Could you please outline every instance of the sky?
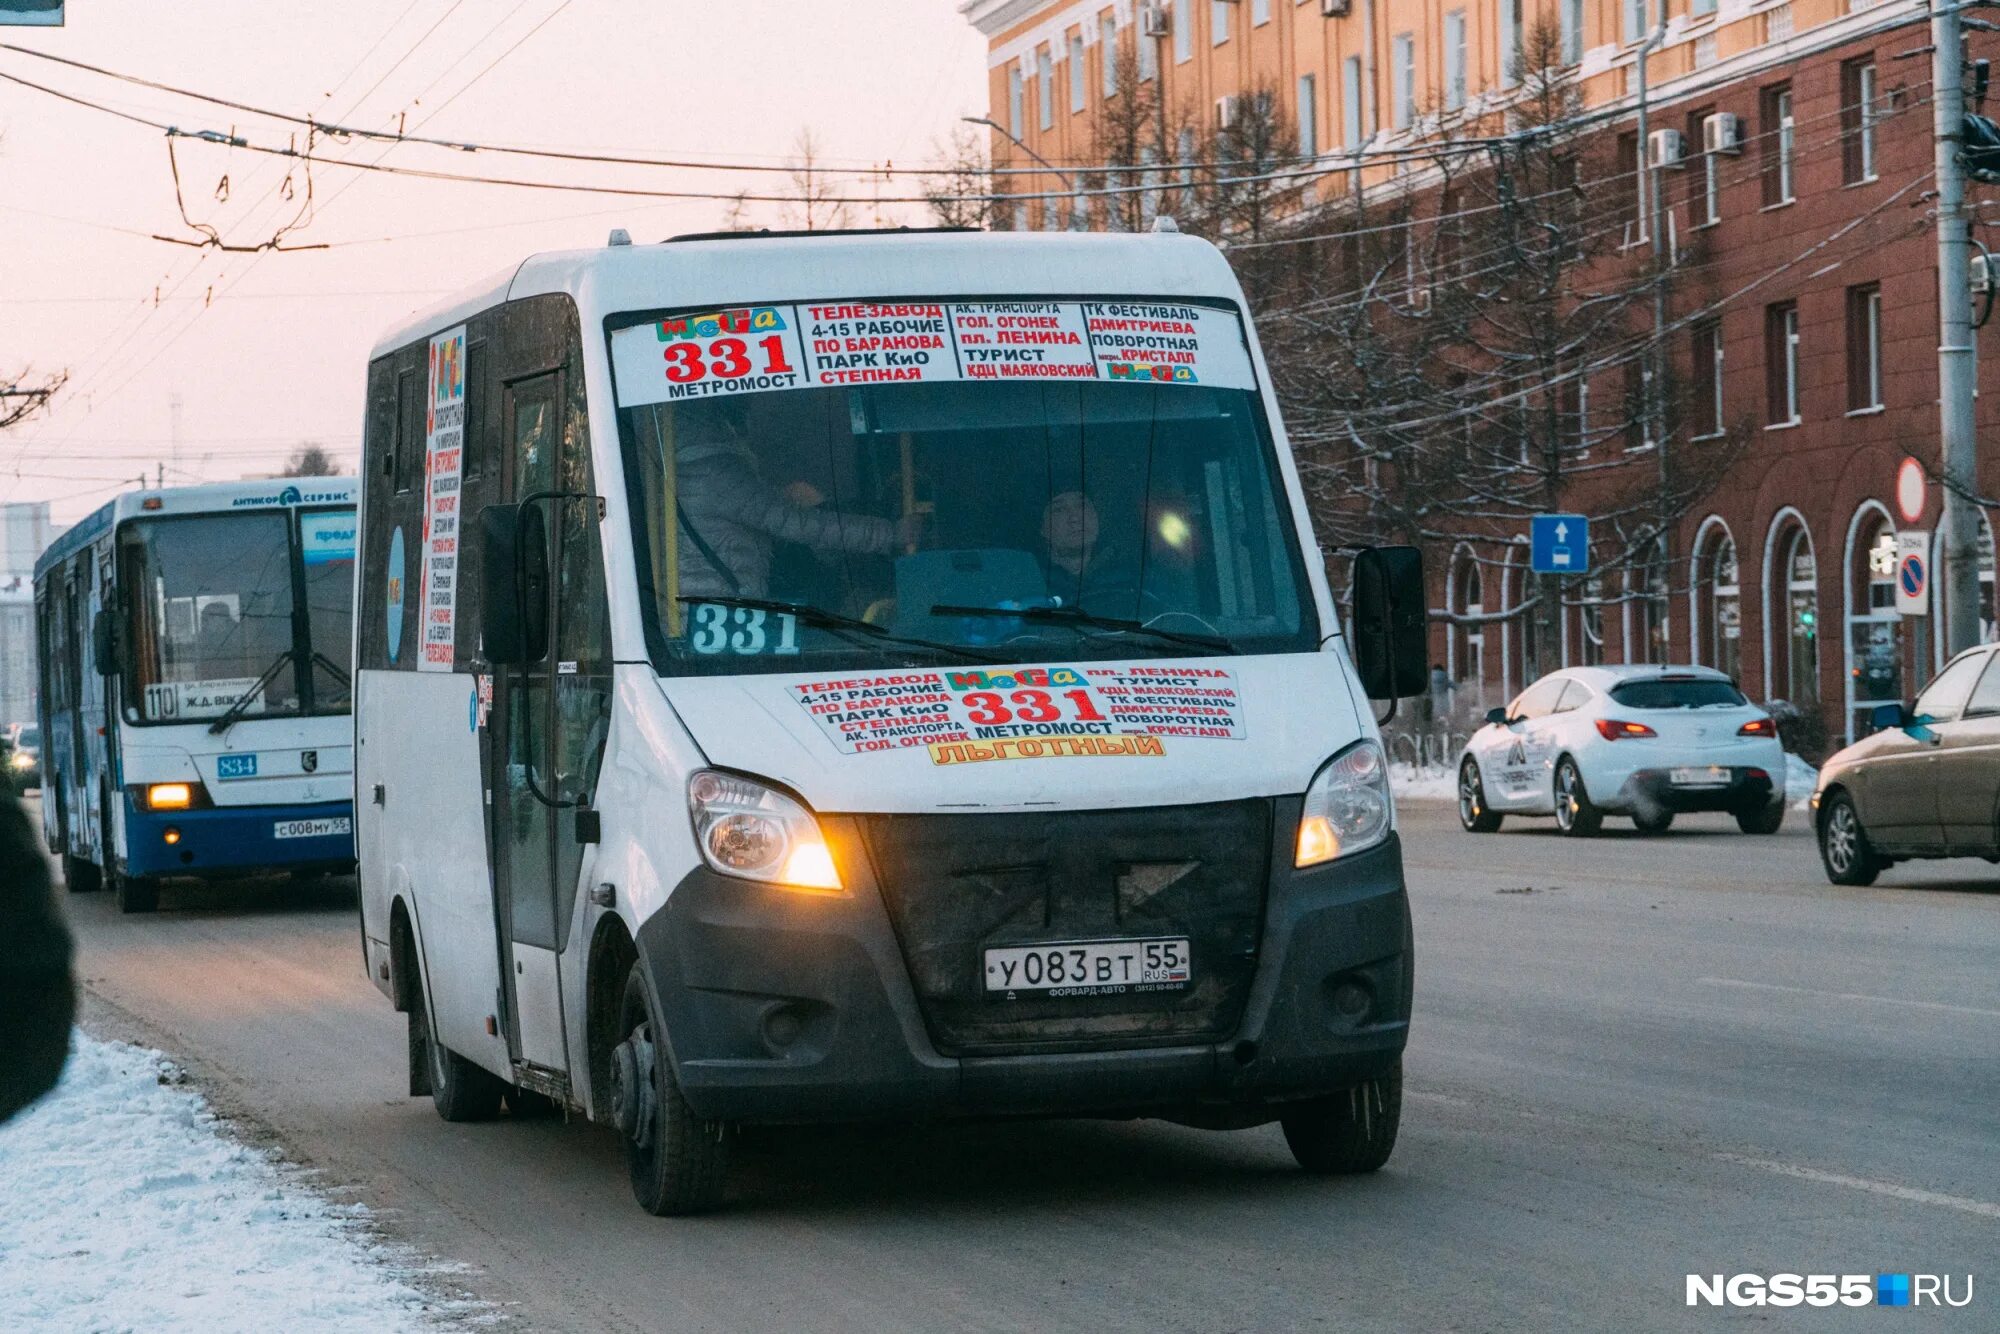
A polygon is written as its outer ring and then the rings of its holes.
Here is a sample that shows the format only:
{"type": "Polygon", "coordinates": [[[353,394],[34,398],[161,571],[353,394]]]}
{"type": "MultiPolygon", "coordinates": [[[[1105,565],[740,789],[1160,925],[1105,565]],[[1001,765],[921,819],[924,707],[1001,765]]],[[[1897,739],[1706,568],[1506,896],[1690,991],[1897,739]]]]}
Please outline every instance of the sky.
{"type": "MultiPolygon", "coordinates": [[[[319,442],[350,468],[358,454],[367,352],[387,325],[537,251],[599,245],[618,226],[640,243],[726,224],[728,201],[670,201],[429,181],[315,164],[310,173],[312,210],[282,244],[331,248],[242,255],[161,242],[154,235],[199,239],[182,220],[165,133],[0,80],[0,385],[66,369],[72,377],[48,414],[0,436],[0,500],[50,500],[58,523],[71,522],[164,464],[168,484],[272,473],[303,441],[319,442]]],[[[343,0],[337,5],[264,0],[77,0],[63,28],[0,28],[0,41],[249,105],[327,122],[469,141],[738,163],[785,164],[809,127],[826,162],[844,168],[931,163],[965,115],[985,115],[985,42],[946,0],[343,0]]],[[[306,169],[252,149],[174,140],[186,214],[234,245],[258,245],[304,214],[306,169]]],[[[354,140],[317,151],[395,167],[680,191],[789,193],[786,175],[594,166],[354,140]]],[[[163,124],[284,147],[298,128],[0,49],[0,72],[163,124]]],[[[914,194],[917,181],[855,176],[840,183],[862,200],[855,223],[923,221],[923,208],[872,204],[876,193],[914,194]]],[[[786,205],[747,204],[748,225],[785,226],[786,205]]]]}

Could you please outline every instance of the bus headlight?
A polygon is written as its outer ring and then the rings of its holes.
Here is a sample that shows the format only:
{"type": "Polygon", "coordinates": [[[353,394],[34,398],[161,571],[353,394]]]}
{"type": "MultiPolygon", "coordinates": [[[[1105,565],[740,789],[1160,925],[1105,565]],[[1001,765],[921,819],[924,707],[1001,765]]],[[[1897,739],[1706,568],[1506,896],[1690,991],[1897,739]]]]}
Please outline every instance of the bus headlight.
{"type": "Polygon", "coordinates": [[[1312,781],[1304,799],[1296,841],[1295,866],[1302,868],[1318,865],[1381,843],[1391,829],[1393,807],[1386,764],[1380,746],[1370,739],[1354,743],[1325,764],[1312,781]]]}
{"type": "Polygon", "coordinates": [[[184,810],[191,807],[193,799],[193,790],[190,784],[183,782],[150,784],[146,789],[146,803],[149,810],[184,810]]]}
{"type": "Polygon", "coordinates": [[[845,892],[826,843],[813,815],[793,798],[746,777],[714,771],[700,771],[689,780],[689,802],[697,844],[706,863],[717,872],[809,892],[838,893],[845,892]]]}

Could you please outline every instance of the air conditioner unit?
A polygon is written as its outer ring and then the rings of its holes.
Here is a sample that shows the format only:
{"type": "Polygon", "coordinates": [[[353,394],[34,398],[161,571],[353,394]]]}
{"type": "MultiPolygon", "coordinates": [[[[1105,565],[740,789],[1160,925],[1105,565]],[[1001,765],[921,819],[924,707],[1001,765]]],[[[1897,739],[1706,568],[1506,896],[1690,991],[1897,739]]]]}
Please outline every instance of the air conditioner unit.
{"type": "Polygon", "coordinates": [[[1172,34],[1172,20],[1171,13],[1164,5],[1149,4],[1142,7],[1140,14],[1140,27],[1143,35],[1152,38],[1165,38],[1172,34]]]}
{"type": "Polygon", "coordinates": [[[1324,17],[1345,17],[1351,13],[1351,0],[1320,0],[1320,11],[1324,17]]]}
{"type": "Polygon", "coordinates": [[[1740,155],[1743,149],[1742,120],[1733,113],[1721,112],[1706,116],[1703,120],[1703,148],[1707,154],[1740,155]]]}
{"type": "Polygon", "coordinates": [[[1234,126],[1237,120],[1239,111],[1239,97],[1231,95],[1219,98],[1215,102],[1216,124],[1217,129],[1228,129],[1234,126]]]}
{"type": "Polygon", "coordinates": [[[1684,165],[1684,137],[1679,130],[1669,128],[1650,131],[1648,138],[1648,163],[1655,168],[1677,168],[1684,165]]]}

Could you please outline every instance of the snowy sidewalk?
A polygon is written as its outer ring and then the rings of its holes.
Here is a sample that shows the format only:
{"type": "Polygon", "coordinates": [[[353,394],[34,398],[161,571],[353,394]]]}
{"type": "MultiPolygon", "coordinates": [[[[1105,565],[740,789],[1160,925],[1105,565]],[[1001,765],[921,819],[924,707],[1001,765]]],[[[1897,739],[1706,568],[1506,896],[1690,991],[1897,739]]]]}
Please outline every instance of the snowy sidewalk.
{"type": "Polygon", "coordinates": [[[97,1041],[78,1030],[63,1081],[54,1093],[0,1130],[0,1330],[107,1331],[142,1330],[412,1331],[428,1328],[441,1304],[405,1282],[393,1256],[364,1232],[357,1208],[329,1203],[261,1152],[235,1141],[198,1093],[175,1085],[173,1067],[159,1053],[121,1043],[97,1041]]]}

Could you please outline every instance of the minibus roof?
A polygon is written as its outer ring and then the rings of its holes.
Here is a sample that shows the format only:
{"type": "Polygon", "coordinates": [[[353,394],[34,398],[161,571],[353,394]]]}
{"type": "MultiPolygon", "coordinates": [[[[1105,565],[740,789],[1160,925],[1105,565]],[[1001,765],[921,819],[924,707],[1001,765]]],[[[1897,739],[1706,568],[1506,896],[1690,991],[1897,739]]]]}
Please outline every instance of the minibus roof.
{"type": "Polygon", "coordinates": [[[617,312],[811,301],[1014,296],[1199,299],[1244,303],[1240,287],[1223,254],[1205,240],[1175,231],[1143,234],[923,231],[890,229],[875,233],[776,235],[760,233],[540,254],[404,321],[380,338],[370,359],[392,352],[506,301],[562,291],[574,297],[586,328],[617,312]]]}
{"type": "Polygon", "coordinates": [[[90,545],[115,522],[133,517],[231,511],[277,506],[356,503],[359,479],[353,476],[285,477],[218,482],[163,488],[136,488],[114,497],[57,537],[35,562],[35,578],[40,579],[47,569],[90,545]]]}

